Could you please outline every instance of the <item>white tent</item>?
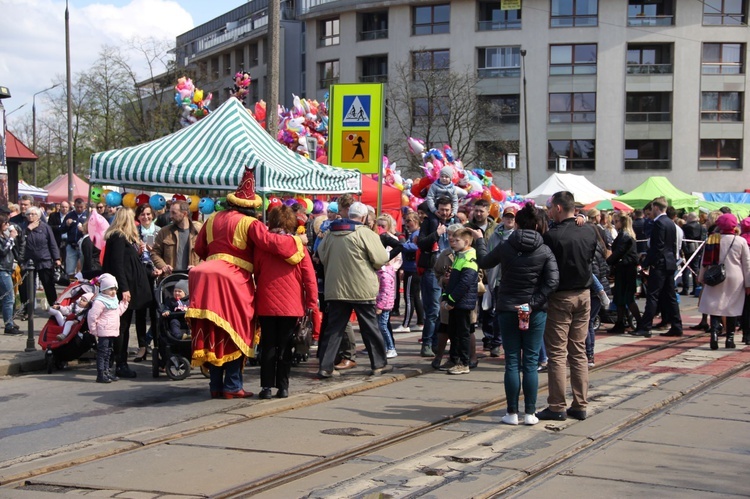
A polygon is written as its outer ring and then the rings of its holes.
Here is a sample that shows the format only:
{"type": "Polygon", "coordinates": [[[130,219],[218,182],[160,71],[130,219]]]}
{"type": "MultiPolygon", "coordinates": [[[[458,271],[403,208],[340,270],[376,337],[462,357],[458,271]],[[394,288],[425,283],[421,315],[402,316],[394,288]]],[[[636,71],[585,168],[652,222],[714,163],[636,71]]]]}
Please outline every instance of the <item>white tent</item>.
{"type": "Polygon", "coordinates": [[[569,191],[573,194],[577,203],[586,204],[605,199],[613,199],[616,195],[601,189],[592,183],[582,175],[554,173],[540,185],[524,197],[532,199],[538,204],[544,204],[550,196],[559,191],[569,191]]]}
{"type": "Polygon", "coordinates": [[[48,196],[48,191],[44,189],[29,184],[22,180],[18,180],[18,195],[30,195],[37,199],[46,200],[48,196]]]}

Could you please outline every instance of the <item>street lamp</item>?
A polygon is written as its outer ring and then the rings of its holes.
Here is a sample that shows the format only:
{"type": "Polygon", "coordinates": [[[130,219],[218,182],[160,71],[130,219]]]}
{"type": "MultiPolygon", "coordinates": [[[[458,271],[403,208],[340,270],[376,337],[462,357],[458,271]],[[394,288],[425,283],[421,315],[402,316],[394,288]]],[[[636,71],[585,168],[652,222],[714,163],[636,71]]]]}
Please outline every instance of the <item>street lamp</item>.
{"type": "Polygon", "coordinates": [[[6,117],[14,113],[24,107],[27,103],[23,103],[25,104],[22,104],[18,107],[11,111],[7,113],[6,112],[6,117]]]}
{"type": "MultiPolygon", "coordinates": [[[[61,85],[58,82],[57,84],[33,94],[32,101],[32,149],[35,155],[36,153],[36,118],[35,97],[40,94],[44,93],[53,89],[61,85]]],[[[34,161],[33,170],[33,185],[36,186],[37,180],[37,172],[36,161],[34,161]]]]}
{"type": "Polygon", "coordinates": [[[522,60],[522,75],[523,97],[524,132],[524,146],[526,167],[527,177],[526,175],[527,189],[527,193],[531,191],[530,167],[529,156],[529,145],[527,103],[527,85],[525,69],[525,58],[527,51],[524,49],[520,49],[520,53],[522,60]]]}

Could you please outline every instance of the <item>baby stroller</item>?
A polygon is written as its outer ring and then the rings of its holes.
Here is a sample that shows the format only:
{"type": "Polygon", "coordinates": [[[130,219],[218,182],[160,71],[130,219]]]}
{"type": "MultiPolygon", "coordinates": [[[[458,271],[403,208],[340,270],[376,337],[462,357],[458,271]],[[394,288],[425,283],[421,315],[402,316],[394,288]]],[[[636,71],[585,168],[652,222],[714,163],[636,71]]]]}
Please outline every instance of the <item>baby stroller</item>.
{"type": "MultiPolygon", "coordinates": [[[[169,333],[169,321],[176,318],[180,319],[184,318],[184,312],[171,312],[168,317],[161,316],[161,312],[164,308],[166,300],[172,297],[175,285],[180,281],[188,281],[188,275],[186,271],[176,271],[157,283],[154,290],[157,309],[159,313],[158,323],[154,328],[154,345],[152,357],[152,377],[157,378],[163,367],[168,377],[173,380],[182,380],[188,377],[191,371],[192,343],[189,330],[186,326],[182,332],[187,335],[186,339],[176,339],[169,333]]],[[[203,375],[207,375],[207,369],[203,375]]]]}
{"type": "MultiPolygon", "coordinates": [[[[96,338],[89,332],[85,314],[72,328],[67,336],[60,341],[56,337],[63,332],[63,326],[58,325],[57,321],[51,316],[44,326],[39,336],[38,343],[45,352],[45,358],[48,375],[52,373],[55,368],[62,368],[65,363],[80,358],[83,354],[96,347],[96,338]]],[[[98,290],[95,285],[87,281],[74,281],[58,297],[57,303],[63,306],[68,306],[76,302],[80,296],[86,293],[98,294],[98,290]]]]}

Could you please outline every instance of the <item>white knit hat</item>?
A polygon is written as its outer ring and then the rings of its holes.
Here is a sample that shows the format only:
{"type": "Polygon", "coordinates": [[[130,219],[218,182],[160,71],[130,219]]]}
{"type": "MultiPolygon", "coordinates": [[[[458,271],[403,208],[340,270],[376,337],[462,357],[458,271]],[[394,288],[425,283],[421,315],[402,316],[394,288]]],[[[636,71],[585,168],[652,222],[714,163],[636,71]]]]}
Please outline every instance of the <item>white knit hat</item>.
{"type": "Polygon", "coordinates": [[[100,291],[103,291],[112,288],[118,288],[118,284],[116,279],[113,275],[106,273],[100,275],[99,279],[99,283],[100,291]]]}

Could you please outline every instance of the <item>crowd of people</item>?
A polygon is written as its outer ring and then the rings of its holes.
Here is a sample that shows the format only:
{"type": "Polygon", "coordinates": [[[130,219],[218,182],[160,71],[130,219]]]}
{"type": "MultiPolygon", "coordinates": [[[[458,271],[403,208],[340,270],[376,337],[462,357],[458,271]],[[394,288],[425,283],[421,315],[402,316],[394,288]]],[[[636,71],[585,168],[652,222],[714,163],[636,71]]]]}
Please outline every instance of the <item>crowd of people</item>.
{"type": "MultiPolygon", "coordinates": [[[[520,393],[524,398],[523,423],[531,425],[543,420],[586,419],[588,371],[595,363],[596,317],[612,303],[615,316],[607,333],[650,337],[653,329],[669,325],[664,337],[684,334],[677,294],[701,293],[702,322],[695,327],[710,331],[709,348],[716,349],[723,335],[726,348],[735,348],[734,333],[740,327],[745,345],[750,343],[750,217],[740,221],[728,209],[709,213],[678,213],[662,197],[631,213],[590,211],[582,214],[571,192],[557,192],[543,208],[527,202],[520,210],[509,206],[492,218],[488,200],[476,199],[471,207],[457,208],[453,198],[438,191],[414,211],[406,207],[400,231],[394,219],[344,195],[327,205],[327,212],[305,215],[305,207],[284,205],[269,210],[267,226],[259,218],[261,199],[255,194],[253,171],[248,169],[238,190],[227,197],[227,208],[201,223],[193,219],[188,201],[175,201],[161,214],[148,205],[113,209],[101,203],[89,207],[83,199],[75,199],[72,211],[66,201],[47,213],[22,196],[17,214],[0,210],[0,298],[6,334],[19,334],[14,321],[15,287],[26,262],[32,260],[49,304],[56,303],[55,282],[64,263],[64,274],[85,278],[99,276],[100,293],[86,298],[91,330],[101,337],[97,381],[104,383],[137,376],[128,365],[129,333],[134,321],[139,349],[133,361],[145,361],[156,321],[179,308],[190,326],[193,364],[209,366],[211,398],[244,398],[254,395],[244,388],[242,370],[245,359],[260,354],[260,399],[288,397],[294,333],[302,317],[319,308],[323,316],[318,350],[319,378],[326,379],[357,366],[353,321],[356,317],[372,376],[391,371],[389,360],[397,357],[398,333],[421,331],[420,356],[431,359],[432,367],[452,375],[467,375],[479,364],[475,328],[482,327],[481,347],[493,358],[504,354],[507,413],[501,421],[514,425],[520,423],[520,393]],[[153,295],[154,283],[177,270],[189,271],[189,282],[175,286],[172,307],[158,310],[153,295]],[[547,408],[537,412],[538,374],[546,371],[550,381],[547,408]],[[89,234],[89,224],[105,224],[103,248],[89,234]],[[573,398],[569,406],[565,398],[568,367],[573,398]],[[636,301],[637,293],[646,298],[642,314],[636,301]]],[[[184,326],[175,319],[173,334],[185,339],[184,326]]],[[[21,303],[29,299],[22,284],[19,289],[21,303]]],[[[66,323],[57,306],[56,320],[66,323]]]]}

